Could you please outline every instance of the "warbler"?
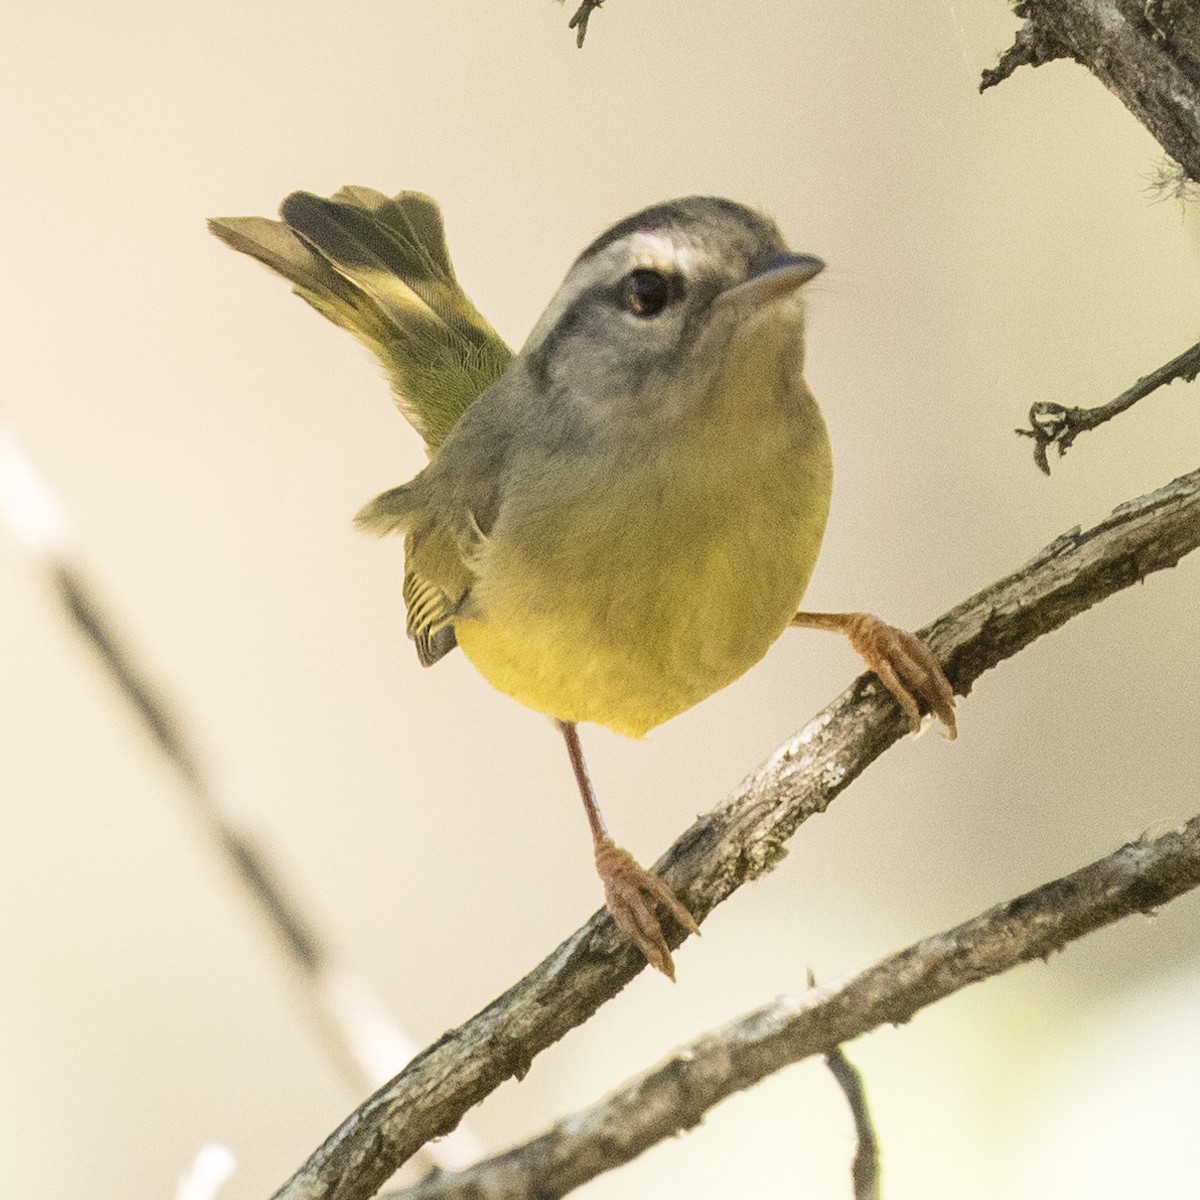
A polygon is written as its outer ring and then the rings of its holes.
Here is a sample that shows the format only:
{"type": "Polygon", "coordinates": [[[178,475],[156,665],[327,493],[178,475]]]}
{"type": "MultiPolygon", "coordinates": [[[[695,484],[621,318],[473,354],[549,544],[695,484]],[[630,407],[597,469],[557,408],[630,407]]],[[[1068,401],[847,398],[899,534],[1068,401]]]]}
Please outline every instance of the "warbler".
{"type": "Polygon", "coordinates": [[[298,191],[282,202],[281,223],[256,217],[211,220],[214,234],[288,278],[300,296],[375,352],[389,375],[397,404],[424,440],[431,461],[413,480],[377,495],[355,518],[361,529],[404,536],[407,629],[422,664],[430,666],[458,646],[494,687],[555,720],[565,740],[592,832],[597,867],[611,916],[655,968],[675,977],[665,917],[682,932],[700,931],[671,888],[611,841],[589,780],[576,726],[589,721],[637,738],[735,680],[757,662],[790,624],[843,632],[918,726],[922,702],[955,735],[954,692],[928,649],[914,636],[865,613],[803,613],[798,610],[821,546],[832,490],[832,458],[824,420],[804,379],[804,285],[824,268],[820,258],[790,251],[774,221],[731,200],[696,195],[651,206],[613,225],[580,253],[520,352],[514,355],[463,292],[454,275],[438,205],[424,194],[346,187],[329,199],[298,191]]]}

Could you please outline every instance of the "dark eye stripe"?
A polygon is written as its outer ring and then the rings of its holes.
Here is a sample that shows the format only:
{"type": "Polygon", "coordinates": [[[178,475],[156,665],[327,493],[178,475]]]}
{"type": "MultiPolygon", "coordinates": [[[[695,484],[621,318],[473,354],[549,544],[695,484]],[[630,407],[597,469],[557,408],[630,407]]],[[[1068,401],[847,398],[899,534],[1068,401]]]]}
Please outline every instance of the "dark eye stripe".
{"type": "Polygon", "coordinates": [[[625,275],[615,282],[610,279],[597,281],[574,297],[538,346],[523,352],[526,365],[536,385],[544,391],[552,386],[550,366],[567,340],[593,323],[603,321],[602,309],[611,312],[614,308],[627,312],[633,311],[627,298],[626,289],[633,275],[645,274],[659,277],[666,281],[668,289],[667,304],[677,301],[684,293],[684,281],[680,275],[662,273],[649,268],[639,268],[625,275]]]}

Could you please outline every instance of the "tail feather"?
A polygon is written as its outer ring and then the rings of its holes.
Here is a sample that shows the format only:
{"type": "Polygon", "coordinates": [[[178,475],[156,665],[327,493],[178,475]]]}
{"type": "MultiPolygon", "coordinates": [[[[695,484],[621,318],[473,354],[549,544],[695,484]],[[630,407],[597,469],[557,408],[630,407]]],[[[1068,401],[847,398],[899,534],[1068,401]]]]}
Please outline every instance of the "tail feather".
{"type": "Polygon", "coordinates": [[[392,199],[370,188],[345,187],[329,200],[301,191],[288,196],[281,207],[282,223],[259,218],[225,218],[209,221],[209,229],[233,248],[250,255],[292,281],[298,294],[334,323],[350,331],[379,357],[390,377],[396,402],[433,452],[477,395],[504,372],[512,353],[458,285],[445,241],[440,211],[433,199],[416,192],[403,192],[392,199]]]}
{"type": "Polygon", "coordinates": [[[434,271],[454,282],[455,276],[447,245],[439,206],[430,197],[418,192],[402,192],[393,198],[372,189],[356,186],[347,186],[336,192],[330,200],[349,204],[371,213],[403,239],[420,248],[434,271]]]}
{"type": "Polygon", "coordinates": [[[256,259],[293,283],[295,292],[330,321],[354,335],[386,364],[386,326],[375,305],[356,287],[336,272],[328,261],[303,242],[283,223],[265,218],[214,218],[207,221],[209,231],[232,248],[256,259]]]}

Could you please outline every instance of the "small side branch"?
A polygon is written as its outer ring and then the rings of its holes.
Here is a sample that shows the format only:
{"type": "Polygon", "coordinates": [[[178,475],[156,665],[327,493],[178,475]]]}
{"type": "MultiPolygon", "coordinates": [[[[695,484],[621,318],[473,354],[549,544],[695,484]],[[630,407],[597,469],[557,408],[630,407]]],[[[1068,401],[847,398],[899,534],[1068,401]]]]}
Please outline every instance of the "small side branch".
{"type": "Polygon", "coordinates": [[[839,1045],[882,1025],[903,1023],[923,1008],[974,983],[1046,956],[1083,936],[1129,915],[1150,912],[1200,884],[1200,815],[1176,831],[1128,844],[1086,867],[986,911],[971,920],[889,956],[837,988],[814,990],[799,998],[783,997],[686,1045],[652,1069],[632,1079],[597,1104],[560,1121],[540,1137],[463,1172],[438,1176],[393,1196],[389,1200],[555,1200],[599,1174],[634,1159],[653,1144],[696,1126],[712,1106],[788,1065],[814,1055],[825,1055],[853,1109],[860,1143],[855,1170],[856,1200],[875,1198],[878,1184],[875,1142],[857,1073],[842,1056],[839,1045]]]}
{"type": "MultiPolygon", "coordinates": [[[[276,1200],[366,1200],[427,1140],[449,1133],[468,1110],[510,1077],[524,1075],[533,1059],[622,989],[646,965],[602,910],[524,978],[463,1025],[448,1032],[348,1117],[276,1194],[276,1200]]],[[[1022,569],[974,595],[921,631],[958,693],[965,695],[982,673],[1115,592],[1175,563],[1200,545],[1200,469],[1123,506],[1091,530],[1065,533],[1022,569]]],[[[866,767],[903,736],[908,727],[896,703],[871,676],[864,676],[779,749],[724,802],[693,824],[655,866],[699,921],[744,884],[772,869],[786,853],[786,842],[806,819],[824,810],[866,767]]],[[[873,1000],[883,1021],[903,1020],[912,1010],[906,997],[944,995],[945,966],[916,954],[899,967],[903,987],[873,1000]]],[[[846,1010],[841,1007],[816,1049],[822,1053],[853,1035],[846,1010]]],[[[980,977],[979,954],[970,940],[957,950],[980,977]]],[[[1050,937],[1049,928],[1033,933],[1033,945],[1050,937]]],[[[1046,950],[1063,943],[1049,939],[1046,950]]]]}
{"type": "Polygon", "coordinates": [[[1071,57],[1091,71],[1143,123],[1170,157],[1179,163],[1192,180],[1200,183],[1200,12],[1195,4],[1168,0],[1012,0],[1014,13],[1025,20],[1011,48],[1002,56],[996,68],[983,72],[980,91],[1000,83],[1022,65],[1037,65],[1061,57],[1071,57]]]}
{"type": "Polygon", "coordinates": [[[982,72],[979,91],[984,91],[1007,79],[1021,66],[1035,67],[1069,55],[1067,49],[1059,43],[1044,35],[1031,21],[1027,21],[1016,33],[1013,44],[1002,54],[996,66],[982,72]]]}
{"type": "Polygon", "coordinates": [[[856,1133],[856,1150],[851,1166],[851,1173],[855,1200],[880,1200],[879,1152],[878,1142],[867,1104],[865,1088],[860,1074],[838,1046],[825,1055],[826,1064],[842,1090],[852,1114],[856,1133]]]}
{"type": "Polygon", "coordinates": [[[1110,402],[1091,408],[1066,407],[1052,402],[1036,402],[1029,411],[1030,429],[1016,429],[1015,433],[1035,439],[1034,461],[1043,474],[1050,475],[1050,469],[1047,453],[1051,446],[1057,446],[1058,457],[1063,457],[1080,433],[1093,429],[1125,411],[1157,389],[1176,380],[1191,382],[1200,374],[1200,342],[1143,378],[1110,402]]]}
{"type": "Polygon", "coordinates": [[[582,48],[586,35],[590,18],[593,12],[601,7],[605,0],[581,0],[579,7],[570,20],[568,27],[577,31],[576,43],[578,48],[582,48]]]}

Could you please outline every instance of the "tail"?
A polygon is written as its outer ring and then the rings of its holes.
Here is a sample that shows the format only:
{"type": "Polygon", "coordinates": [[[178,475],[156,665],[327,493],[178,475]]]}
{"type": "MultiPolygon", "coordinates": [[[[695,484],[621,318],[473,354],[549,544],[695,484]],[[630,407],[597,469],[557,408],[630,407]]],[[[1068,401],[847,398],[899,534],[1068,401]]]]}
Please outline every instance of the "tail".
{"type": "Polygon", "coordinates": [[[396,403],[432,452],[442,443],[461,414],[486,387],[504,372],[513,354],[459,286],[448,254],[440,210],[434,200],[418,192],[401,192],[392,199],[368,188],[346,187],[328,199],[299,191],[287,197],[281,207],[282,222],[259,218],[219,218],[208,221],[210,231],[237,251],[252,256],[292,282],[298,295],[373,351],[388,373],[396,403]]]}

